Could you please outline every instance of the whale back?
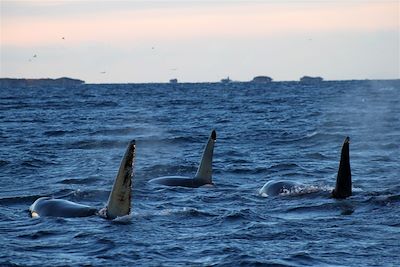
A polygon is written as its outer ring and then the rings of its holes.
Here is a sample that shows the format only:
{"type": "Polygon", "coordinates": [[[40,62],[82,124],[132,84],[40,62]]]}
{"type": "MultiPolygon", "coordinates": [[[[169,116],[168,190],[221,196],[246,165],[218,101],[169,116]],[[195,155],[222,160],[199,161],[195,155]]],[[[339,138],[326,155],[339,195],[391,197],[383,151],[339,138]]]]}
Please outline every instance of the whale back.
{"type": "Polygon", "coordinates": [[[97,213],[97,209],[84,205],[72,202],[67,200],[61,199],[56,199],[48,197],[41,197],[36,200],[29,208],[31,215],[34,218],[42,216],[59,217],[83,217],[95,215],[97,213]]]}
{"type": "Polygon", "coordinates": [[[196,174],[194,178],[196,184],[212,184],[212,165],[213,157],[214,145],[216,141],[216,132],[217,131],[213,130],[210,136],[204,149],[200,163],[196,174]]]}
{"type": "Polygon", "coordinates": [[[111,193],[110,193],[106,207],[99,212],[101,215],[110,219],[115,219],[113,218],[124,216],[129,214],[131,209],[131,200],[132,182],[133,168],[135,156],[135,140],[132,140],[129,144],[120,165],[119,170],[114,182],[111,193]]]}
{"type": "Polygon", "coordinates": [[[343,144],[341,152],[341,157],[337,176],[335,189],[333,190],[332,195],[335,198],[344,198],[348,197],[352,195],[352,187],[351,170],[350,165],[349,148],[350,138],[346,137],[343,144]]]}
{"type": "Polygon", "coordinates": [[[201,186],[201,184],[196,184],[195,181],[196,183],[195,179],[187,177],[179,176],[163,176],[165,177],[160,177],[153,179],[148,182],[158,184],[169,186],[174,186],[191,187],[193,188],[201,186]]]}

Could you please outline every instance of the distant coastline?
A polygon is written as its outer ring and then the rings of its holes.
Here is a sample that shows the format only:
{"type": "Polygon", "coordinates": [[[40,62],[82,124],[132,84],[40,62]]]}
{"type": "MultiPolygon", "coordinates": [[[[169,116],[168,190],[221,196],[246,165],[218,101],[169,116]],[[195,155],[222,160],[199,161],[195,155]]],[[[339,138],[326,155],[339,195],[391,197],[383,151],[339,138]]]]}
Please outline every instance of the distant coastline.
{"type": "Polygon", "coordinates": [[[75,79],[64,77],[56,79],[45,78],[41,79],[36,79],[14,78],[0,78],[0,87],[44,87],[48,86],[63,87],[72,87],[84,84],[85,83],[83,80],[75,79]]]}
{"type": "MultiPolygon", "coordinates": [[[[82,85],[99,84],[165,84],[162,82],[120,82],[112,83],[114,82],[100,83],[87,83],[82,80],[65,77],[53,79],[49,78],[28,79],[30,78],[0,78],[0,88],[24,88],[47,87],[69,88],[74,87],[78,87],[82,85]]],[[[176,78],[164,83],[175,84],[199,84],[203,83],[208,84],[219,83],[248,84],[246,83],[265,85],[277,83],[298,83],[305,86],[316,85],[324,83],[339,82],[371,82],[375,81],[394,82],[400,82],[400,79],[359,79],[337,80],[326,80],[321,77],[302,76],[299,80],[276,81],[267,76],[257,76],[248,81],[243,81],[223,79],[221,81],[199,82],[179,82],[176,78]]]]}

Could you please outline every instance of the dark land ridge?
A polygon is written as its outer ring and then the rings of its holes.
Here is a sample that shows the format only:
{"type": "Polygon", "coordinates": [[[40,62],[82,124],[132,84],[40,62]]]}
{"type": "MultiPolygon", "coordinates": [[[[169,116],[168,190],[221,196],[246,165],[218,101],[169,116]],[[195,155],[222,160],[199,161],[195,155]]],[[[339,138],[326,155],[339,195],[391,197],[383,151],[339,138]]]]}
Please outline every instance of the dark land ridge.
{"type": "Polygon", "coordinates": [[[39,79],[9,78],[0,78],[0,87],[41,87],[46,86],[67,87],[72,87],[86,83],[84,81],[77,79],[75,79],[64,77],[61,78],[53,79],[47,78],[39,79]]]}
{"type": "MultiPolygon", "coordinates": [[[[0,78],[0,88],[24,88],[47,87],[53,87],[66,88],[77,87],[85,84],[88,85],[85,81],[79,79],[75,79],[66,77],[65,77],[55,79],[47,78],[30,79],[26,78],[0,78]]],[[[222,79],[219,83],[246,83],[260,84],[283,83],[299,83],[303,85],[315,85],[323,83],[338,82],[357,82],[361,81],[368,82],[380,81],[398,84],[400,81],[400,79],[379,79],[349,80],[326,80],[321,77],[317,77],[303,76],[299,80],[295,81],[274,81],[271,77],[265,76],[255,76],[252,80],[248,81],[234,81],[229,78],[222,79]]],[[[143,82],[137,83],[133,82],[131,83],[105,83],[108,84],[158,84],[161,82],[143,82]]],[[[169,84],[174,84],[181,83],[176,78],[169,80],[169,84]]],[[[183,82],[183,84],[188,83],[188,84],[197,83],[217,83],[219,82],[183,82]]]]}

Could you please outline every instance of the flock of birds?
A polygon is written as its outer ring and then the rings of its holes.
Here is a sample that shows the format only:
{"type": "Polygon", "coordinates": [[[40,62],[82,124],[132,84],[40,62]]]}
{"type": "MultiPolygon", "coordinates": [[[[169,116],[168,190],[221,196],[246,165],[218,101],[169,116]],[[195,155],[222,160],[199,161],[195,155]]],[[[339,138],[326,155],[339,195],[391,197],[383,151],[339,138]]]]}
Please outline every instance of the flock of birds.
{"type": "MultiPolygon", "coordinates": [[[[30,62],[32,62],[38,58],[38,54],[37,55],[36,53],[27,60],[30,62]]],[[[105,71],[100,71],[99,73],[103,75],[108,73],[105,71]]],[[[177,68],[171,68],[170,71],[177,71],[177,68]]],[[[61,40],[65,41],[66,39],[65,37],[61,37],[61,40]]],[[[151,50],[155,50],[155,47],[153,46],[152,45],[151,50]]]]}

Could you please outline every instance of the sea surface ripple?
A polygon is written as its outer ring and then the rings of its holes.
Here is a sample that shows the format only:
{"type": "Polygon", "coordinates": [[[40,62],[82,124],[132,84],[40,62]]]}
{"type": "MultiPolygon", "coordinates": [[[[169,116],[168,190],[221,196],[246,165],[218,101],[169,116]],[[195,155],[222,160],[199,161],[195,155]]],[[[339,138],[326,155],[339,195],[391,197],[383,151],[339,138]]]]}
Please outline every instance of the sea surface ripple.
{"type": "Polygon", "coordinates": [[[73,88],[0,88],[0,266],[399,266],[400,255],[400,81],[335,81],[309,85],[293,82],[281,82],[266,84],[237,83],[163,84],[89,84],[73,88]],[[29,218],[28,207],[40,196],[54,196],[101,208],[105,204],[125,148],[131,139],[137,140],[132,220],[119,222],[105,220],[95,216],[84,218],[29,218]],[[214,186],[195,189],[158,187],[146,181],[164,175],[190,175],[195,173],[203,147],[212,129],[216,129],[218,137],[214,153],[214,186]],[[329,197],[335,182],[342,142],[347,135],[351,138],[350,152],[354,192],[353,196],[345,200],[336,200],[329,197]],[[277,197],[260,197],[257,191],[271,179],[283,179],[299,182],[302,188],[277,197]]]}

